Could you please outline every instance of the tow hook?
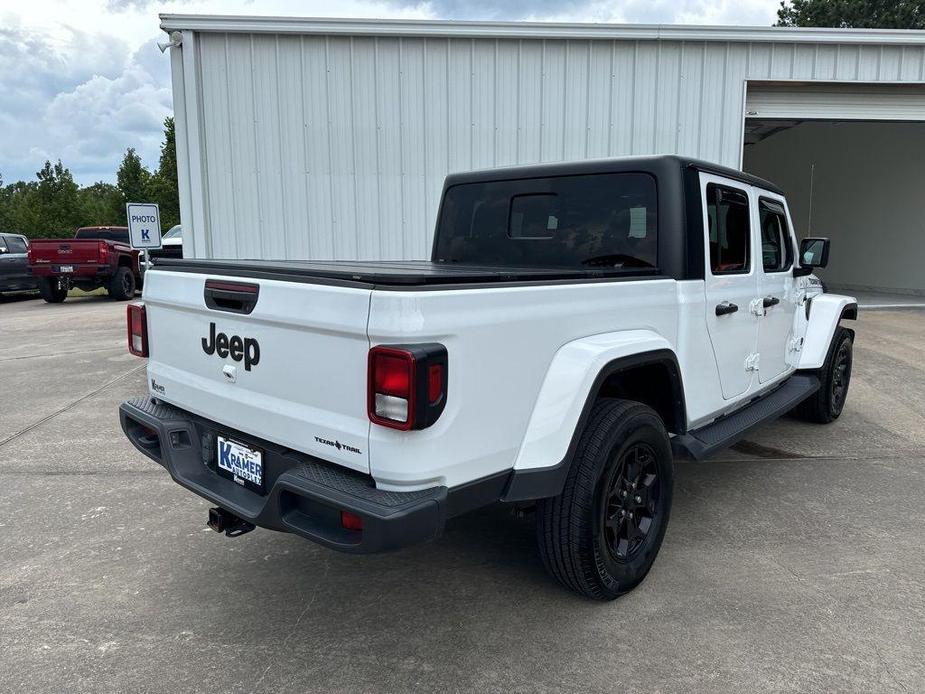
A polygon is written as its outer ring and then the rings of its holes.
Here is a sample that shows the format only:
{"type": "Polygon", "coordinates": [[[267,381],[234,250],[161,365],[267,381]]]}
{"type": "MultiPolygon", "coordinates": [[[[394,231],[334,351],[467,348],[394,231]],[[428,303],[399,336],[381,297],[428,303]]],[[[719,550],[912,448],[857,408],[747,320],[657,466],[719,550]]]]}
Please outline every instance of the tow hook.
{"type": "Polygon", "coordinates": [[[224,532],[227,537],[236,537],[247,533],[255,529],[255,525],[223,509],[215,507],[209,509],[209,513],[208,527],[215,531],[220,533],[224,532]]]}

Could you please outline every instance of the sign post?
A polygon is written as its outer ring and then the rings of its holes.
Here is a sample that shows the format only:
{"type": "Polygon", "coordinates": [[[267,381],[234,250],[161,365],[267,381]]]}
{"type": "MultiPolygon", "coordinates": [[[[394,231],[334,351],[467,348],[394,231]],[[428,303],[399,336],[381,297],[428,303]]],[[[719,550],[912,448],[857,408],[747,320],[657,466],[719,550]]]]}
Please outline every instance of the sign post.
{"type": "Polygon", "coordinates": [[[151,203],[126,203],[126,211],[129,230],[130,244],[133,249],[157,249],[162,247],[161,234],[161,227],[159,215],[159,205],[151,203]]]}

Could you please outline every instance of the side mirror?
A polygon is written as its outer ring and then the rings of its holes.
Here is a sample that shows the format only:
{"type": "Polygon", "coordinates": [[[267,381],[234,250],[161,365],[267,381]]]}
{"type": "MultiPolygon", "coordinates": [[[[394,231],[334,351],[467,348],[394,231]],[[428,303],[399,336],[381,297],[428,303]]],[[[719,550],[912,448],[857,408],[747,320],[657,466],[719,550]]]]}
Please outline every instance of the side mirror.
{"type": "Polygon", "coordinates": [[[830,244],[830,240],[827,238],[804,238],[800,244],[800,252],[799,256],[800,264],[804,269],[823,268],[827,267],[830,244]]]}

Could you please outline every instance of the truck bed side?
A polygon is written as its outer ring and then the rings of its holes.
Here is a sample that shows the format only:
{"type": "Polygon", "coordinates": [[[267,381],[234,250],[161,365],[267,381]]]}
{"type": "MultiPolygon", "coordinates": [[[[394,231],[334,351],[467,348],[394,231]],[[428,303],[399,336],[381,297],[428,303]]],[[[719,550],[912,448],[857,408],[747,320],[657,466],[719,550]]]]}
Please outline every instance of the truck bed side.
{"type": "Polygon", "coordinates": [[[241,263],[240,277],[187,271],[163,265],[147,274],[145,298],[150,336],[149,394],[234,429],[373,475],[381,489],[408,490],[440,485],[451,487],[512,468],[546,374],[560,346],[579,338],[625,330],[645,330],[660,334],[669,345],[677,344],[678,282],[668,279],[630,277],[577,281],[454,282],[451,286],[388,286],[362,282],[363,274],[288,281],[260,278],[259,265],[248,273],[241,263]],[[447,406],[436,423],[425,430],[404,432],[370,424],[366,409],[367,352],[372,345],[430,343],[444,344],[449,356],[447,406]],[[259,285],[259,298],[250,314],[209,309],[203,296],[206,280],[259,285]],[[239,361],[206,352],[216,334],[258,341],[260,361],[249,370],[239,361]],[[223,372],[233,368],[235,381],[223,372]]]}

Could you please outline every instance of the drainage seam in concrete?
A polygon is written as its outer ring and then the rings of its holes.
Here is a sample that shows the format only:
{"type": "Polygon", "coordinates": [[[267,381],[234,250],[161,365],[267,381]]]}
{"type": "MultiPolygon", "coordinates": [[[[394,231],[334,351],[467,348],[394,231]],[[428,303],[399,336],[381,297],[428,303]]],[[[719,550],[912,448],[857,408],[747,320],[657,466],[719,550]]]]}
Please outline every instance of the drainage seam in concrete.
{"type": "Polygon", "coordinates": [[[849,462],[864,461],[879,461],[907,459],[911,457],[917,459],[924,456],[925,452],[916,450],[902,451],[888,455],[855,455],[847,456],[827,454],[823,455],[811,455],[796,457],[764,457],[758,456],[743,458],[729,458],[725,459],[711,458],[706,461],[698,461],[681,458],[677,458],[674,462],[688,463],[698,467],[707,464],[761,462],[759,461],[772,462],[819,461],[849,462]]]}
{"type": "Polygon", "coordinates": [[[24,469],[4,469],[0,470],[0,477],[13,476],[29,477],[36,476],[93,476],[116,475],[126,474],[129,475],[163,475],[164,471],[162,468],[146,469],[140,469],[136,468],[111,470],[81,471],[54,470],[48,471],[38,471],[22,468],[24,469]]]}
{"type": "Polygon", "coordinates": [[[80,403],[94,396],[122,379],[135,373],[141,369],[147,367],[146,362],[112,379],[93,391],[85,395],[30,425],[12,434],[6,438],[0,441],[0,448],[11,441],[31,431],[80,403]]]}
{"type": "Polygon", "coordinates": [[[44,358],[71,355],[74,354],[81,354],[89,352],[110,351],[124,350],[124,347],[120,346],[97,348],[45,354],[35,354],[11,357],[0,359],[0,363],[9,361],[38,358],[44,358]]]}

